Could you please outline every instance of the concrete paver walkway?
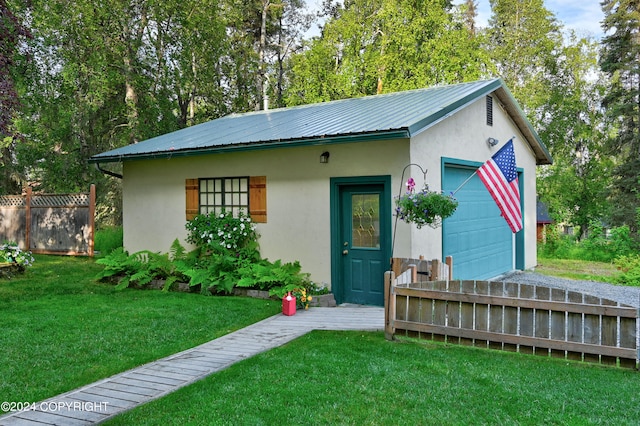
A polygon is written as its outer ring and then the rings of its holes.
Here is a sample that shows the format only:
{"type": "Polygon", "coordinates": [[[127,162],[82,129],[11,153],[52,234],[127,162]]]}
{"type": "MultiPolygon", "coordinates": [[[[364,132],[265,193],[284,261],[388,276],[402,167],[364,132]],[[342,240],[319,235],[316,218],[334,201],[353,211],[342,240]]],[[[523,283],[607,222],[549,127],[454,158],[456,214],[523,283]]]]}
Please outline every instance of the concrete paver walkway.
{"type": "Polygon", "coordinates": [[[34,404],[27,410],[12,412],[0,417],[0,426],[28,425],[32,426],[53,425],[86,425],[99,423],[136,406],[161,397],[190,384],[246,358],[282,345],[313,330],[358,330],[375,331],[384,329],[384,308],[353,305],[345,305],[335,308],[314,307],[307,311],[299,311],[293,316],[277,315],[199,346],[141,366],[80,388],[34,404]]]}

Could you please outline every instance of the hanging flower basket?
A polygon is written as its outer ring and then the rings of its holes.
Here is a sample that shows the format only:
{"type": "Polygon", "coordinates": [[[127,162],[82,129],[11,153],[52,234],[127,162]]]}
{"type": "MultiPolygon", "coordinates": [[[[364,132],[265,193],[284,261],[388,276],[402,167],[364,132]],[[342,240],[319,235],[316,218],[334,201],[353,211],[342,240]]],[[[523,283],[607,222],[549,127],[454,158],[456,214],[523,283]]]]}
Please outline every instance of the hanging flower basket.
{"type": "Polygon", "coordinates": [[[458,205],[458,201],[451,195],[445,195],[440,192],[430,191],[426,183],[422,190],[415,192],[415,182],[411,177],[407,182],[407,190],[406,194],[396,197],[396,214],[398,218],[408,223],[414,223],[419,228],[427,225],[433,228],[441,226],[443,220],[452,215],[455,211],[458,205]]]}

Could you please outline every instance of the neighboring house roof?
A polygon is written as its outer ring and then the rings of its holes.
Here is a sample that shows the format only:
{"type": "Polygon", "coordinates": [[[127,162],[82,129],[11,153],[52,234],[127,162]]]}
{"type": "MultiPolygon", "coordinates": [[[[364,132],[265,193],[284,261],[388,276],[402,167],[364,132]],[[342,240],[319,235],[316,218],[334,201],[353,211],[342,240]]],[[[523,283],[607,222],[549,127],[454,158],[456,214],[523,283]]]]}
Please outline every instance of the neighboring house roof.
{"type": "Polygon", "coordinates": [[[536,205],[537,209],[537,224],[549,224],[553,223],[553,219],[550,216],[546,204],[541,201],[538,200],[536,205]]]}
{"type": "Polygon", "coordinates": [[[313,145],[398,138],[409,138],[425,130],[479,99],[493,92],[531,147],[539,164],[550,164],[552,160],[548,151],[501,79],[488,80],[400,92],[240,114],[234,114],[93,156],[88,160],[93,163],[117,162],[127,160],[172,157],[217,152],[305,145],[313,145]]]}

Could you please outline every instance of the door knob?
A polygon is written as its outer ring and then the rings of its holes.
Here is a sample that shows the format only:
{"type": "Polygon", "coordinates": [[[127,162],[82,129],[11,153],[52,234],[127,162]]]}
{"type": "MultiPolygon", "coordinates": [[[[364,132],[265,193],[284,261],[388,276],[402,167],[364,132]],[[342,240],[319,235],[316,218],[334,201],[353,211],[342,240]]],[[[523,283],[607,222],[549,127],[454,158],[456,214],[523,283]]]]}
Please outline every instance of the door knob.
{"type": "Polygon", "coordinates": [[[350,252],[346,249],[344,250],[343,250],[342,254],[345,255],[346,255],[350,252]]]}

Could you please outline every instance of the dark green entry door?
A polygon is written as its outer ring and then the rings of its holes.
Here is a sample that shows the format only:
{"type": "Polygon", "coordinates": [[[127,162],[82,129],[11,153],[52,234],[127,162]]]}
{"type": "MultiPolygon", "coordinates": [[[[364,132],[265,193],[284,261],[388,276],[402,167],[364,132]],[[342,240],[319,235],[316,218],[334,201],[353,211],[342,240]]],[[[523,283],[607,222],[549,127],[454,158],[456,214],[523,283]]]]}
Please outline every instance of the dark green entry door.
{"type": "Polygon", "coordinates": [[[384,271],[389,268],[389,263],[387,251],[389,226],[389,212],[385,205],[385,187],[381,184],[340,185],[339,194],[339,246],[333,249],[339,253],[340,287],[342,297],[338,297],[341,302],[374,305],[384,305],[384,271]]]}

